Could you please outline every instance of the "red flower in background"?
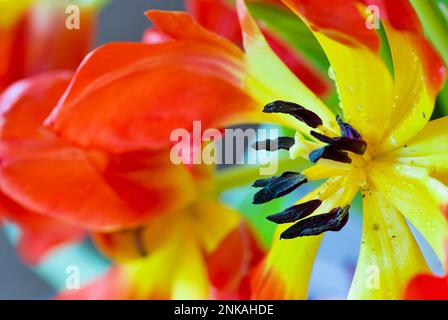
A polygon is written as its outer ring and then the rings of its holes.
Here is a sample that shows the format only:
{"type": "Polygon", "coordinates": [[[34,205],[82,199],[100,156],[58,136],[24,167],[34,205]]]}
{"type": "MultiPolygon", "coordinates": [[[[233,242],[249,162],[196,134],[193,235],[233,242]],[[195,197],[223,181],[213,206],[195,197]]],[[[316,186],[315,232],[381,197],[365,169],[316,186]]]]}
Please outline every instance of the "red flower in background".
{"type": "MultiPolygon", "coordinates": [[[[187,171],[181,167],[174,167],[169,164],[167,154],[143,152],[112,156],[99,151],[78,148],[62,140],[42,125],[68,85],[72,75],[64,72],[57,72],[42,75],[19,82],[10,87],[2,96],[0,100],[2,123],[0,129],[0,157],[2,161],[0,169],[0,188],[9,197],[30,211],[40,213],[48,217],[76,225],[80,228],[107,231],[138,225],[154,215],[173,210],[183,206],[193,198],[192,179],[187,171]]],[[[20,224],[34,222],[21,218],[20,210],[6,210],[6,217],[20,224]]],[[[13,208],[14,204],[5,201],[5,208],[13,208]]],[[[52,236],[50,232],[42,235],[52,236]]],[[[24,230],[33,230],[31,226],[24,230]]]]}
{"type": "Polygon", "coordinates": [[[67,3],[36,1],[26,1],[6,0],[0,6],[1,13],[0,23],[0,92],[15,81],[47,71],[56,70],[75,70],[79,64],[92,47],[96,30],[97,6],[94,2],[90,4],[79,3],[80,11],[80,29],[67,29],[66,24],[67,16],[66,11],[67,3]]]}
{"type": "MultiPolygon", "coordinates": [[[[259,260],[261,253],[250,230],[241,223],[241,217],[218,202],[215,192],[204,186],[214,182],[209,174],[202,180],[201,174],[185,167],[171,164],[169,156],[169,141],[163,138],[174,128],[190,124],[196,116],[208,125],[216,124],[247,110],[252,104],[251,100],[235,83],[240,51],[229,42],[205,31],[184,15],[174,16],[159,17],[161,24],[166,27],[168,42],[153,44],[118,44],[120,50],[107,46],[100,49],[102,56],[95,56],[93,73],[80,70],[69,85],[71,76],[65,73],[51,73],[17,82],[2,95],[2,125],[0,129],[0,188],[17,208],[10,207],[15,215],[19,208],[27,208],[41,218],[61,222],[93,233],[99,248],[118,264],[110,274],[126,274],[131,292],[121,291],[120,298],[182,297],[186,292],[177,285],[189,282],[203,299],[212,296],[239,297],[248,295],[247,275],[251,267],[259,260]],[[93,90],[101,103],[95,104],[86,116],[90,119],[92,110],[102,121],[113,108],[114,98],[108,90],[105,95],[101,94],[101,86],[115,80],[113,73],[101,83],[86,82],[87,87],[78,87],[77,79],[86,75],[99,77],[102,71],[108,73],[113,63],[123,66],[128,72],[127,84],[136,83],[132,71],[149,80],[133,90],[151,90],[151,76],[158,74],[169,86],[166,91],[154,86],[144,100],[134,100],[127,112],[139,112],[143,103],[154,103],[154,125],[147,127],[134,122],[121,128],[117,122],[91,127],[85,126],[77,133],[105,137],[109,129],[122,131],[124,140],[111,139],[99,149],[78,147],[60,138],[43,124],[52,111],[51,119],[63,117],[65,110],[52,110],[68,86],[69,90],[81,90],[74,96],[65,93],[61,101],[67,102],[74,97],[73,103],[93,90]],[[208,77],[194,72],[185,63],[189,59],[209,73],[218,68],[223,61],[231,67],[227,73],[211,82],[208,77]],[[132,280],[147,272],[163,274],[165,281],[162,286],[148,286],[135,293],[139,283],[132,280]],[[179,86],[178,107],[159,109],[168,99],[173,100],[176,86],[179,86]],[[176,23],[183,23],[186,39],[175,39],[176,23]],[[146,65],[131,63],[142,59],[151,72],[147,74],[134,68],[146,65]],[[144,145],[132,136],[143,132],[148,135],[144,145]],[[124,51],[130,53],[112,61],[106,56],[124,51]],[[178,271],[167,269],[174,266],[182,251],[186,258],[178,263],[178,271]],[[232,264],[220,260],[228,257],[227,250],[234,255],[232,264]],[[179,48],[191,53],[191,57],[176,52],[179,48]],[[122,142],[134,144],[132,148],[123,148],[122,142]],[[213,102],[223,108],[211,108],[213,102]],[[209,51],[204,54],[199,51],[208,47],[209,51]],[[180,90],[186,84],[190,90],[180,90]],[[143,51],[128,50],[134,47],[143,51]],[[187,82],[193,77],[196,83],[187,82]]],[[[27,230],[35,230],[34,224],[27,229],[23,217],[10,214],[5,217],[18,224],[25,236],[27,230]]],[[[87,290],[72,298],[88,297],[96,291],[87,290]]],[[[47,237],[57,237],[54,230],[47,229],[47,237]]],[[[136,97],[131,89],[128,96],[136,97]]]]}
{"type": "MultiPolygon", "coordinates": [[[[130,291],[119,291],[119,297],[136,299],[189,297],[181,285],[186,285],[197,294],[196,298],[248,296],[247,275],[252,266],[259,261],[262,253],[252,232],[243,222],[239,214],[221,204],[214,189],[211,168],[205,168],[177,166],[170,163],[169,148],[118,153],[81,148],[59,138],[42,124],[69,84],[72,75],[63,72],[54,72],[27,79],[12,85],[0,98],[2,123],[0,127],[0,188],[4,194],[0,198],[0,203],[5,209],[4,218],[17,224],[21,228],[20,248],[30,262],[36,262],[55,245],[70,241],[77,241],[87,232],[92,234],[99,249],[118,264],[108,276],[108,286],[125,279],[130,291]],[[158,284],[146,275],[155,273],[162,275],[158,284]],[[222,261],[233,255],[232,263],[222,261]]],[[[79,291],[69,298],[114,298],[112,294],[95,296],[96,290],[79,291]]],[[[105,285],[99,281],[95,287],[105,285]]]]}

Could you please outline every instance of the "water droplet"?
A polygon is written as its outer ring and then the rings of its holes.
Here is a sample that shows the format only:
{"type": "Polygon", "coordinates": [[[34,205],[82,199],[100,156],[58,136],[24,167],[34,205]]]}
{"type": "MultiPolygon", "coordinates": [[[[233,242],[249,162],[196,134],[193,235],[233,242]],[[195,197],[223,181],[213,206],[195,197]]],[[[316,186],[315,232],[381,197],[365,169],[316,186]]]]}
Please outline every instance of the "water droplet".
{"type": "Polygon", "coordinates": [[[334,71],[331,65],[328,70],[328,75],[330,78],[331,79],[335,81],[336,79],[334,71]]]}

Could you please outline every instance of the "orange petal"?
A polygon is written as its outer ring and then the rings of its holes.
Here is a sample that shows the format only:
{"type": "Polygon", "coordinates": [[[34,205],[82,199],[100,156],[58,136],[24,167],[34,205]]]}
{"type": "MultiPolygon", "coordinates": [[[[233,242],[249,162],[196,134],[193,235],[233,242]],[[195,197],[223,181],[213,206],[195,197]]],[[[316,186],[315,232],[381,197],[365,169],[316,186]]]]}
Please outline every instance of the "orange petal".
{"type": "Polygon", "coordinates": [[[188,11],[196,20],[200,24],[207,29],[212,31],[228,39],[238,45],[242,45],[242,35],[237,15],[234,9],[229,4],[227,1],[219,0],[186,0],[185,5],[188,11]]]}
{"type": "Polygon", "coordinates": [[[28,19],[26,15],[25,15],[14,24],[10,26],[1,28],[0,31],[0,93],[9,85],[13,82],[23,77],[24,72],[25,54],[25,42],[26,28],[28,19]]]}
{"type": "Polygon", "coordinates": [[[263,255],[263,251],[259,245],[255,236],[248,226],[242,223],[224,238],[214,252],[209,255],[207,260],[209,275],[211,283],[217,291],[215,298],[220,299],[249,299],[251,294],[250,289],[250,280],[249,275],[251,270],[260,262],[263,255]]]}
{"type": "Polygon", "coordinates": [[[147,13],[164,34],[175,40],[156,44],[120,43],[109,44],[98,49],[89,55],[78,70],[69,88],[48,121],[54,130],[64,137],[83,146],[93,146],[116,152],[123,152],[146,148],[154,149],[170,145],[170,134],[174,129],[181,128],[191,130],[193,120],[201,120],[203,128],[223,125],[225,121],[239,112],[247,111],[251,107],[256,107],[250,98],[244,91],[242,78],[244,74],[242,62],[242,52],[230,42],[202,28],[187,14],[178,12],[162,12],[155,11],[147,13]]]}
{"type": "Polygon", "coordinates": [[[17,225],[20,229],[20,236],[18,240],[18,249],[23,259],[30,264],[37,264],[49,253],[54,249],[61,245],[79,241],[85,236],[85,231],[79,227],[68,224],[58,220],[34,213],[22,207],[10,199],[0,192],[0,208],[2,216],[8,221],[17,225]]]}
{"type": "Polygon", "coordinates": [[[43,214],[72,222],[94,230],[108,231],[130,227],[143,223],[155,215],[177,210],[188,204],[194,197],[194,188],[191,175],[183,166],[175,166],[170,163],[168,151],[128,153],[114,156],[92,150],[81,150],[59,139],[41,125],[67,85],[70,78],[66,73],[50,73],[20,82],[8,89],[1,98],[2,122],[0,129],[0,187],[4,193],[23,206],[43,214]]]}
{"type": "Polygon", "coordinates": [[[361,44],[375,51],[379,49],[379,39],[375,31],[367,28],[365,19],[361,14],[356,5],[357,1],[349,0],[282,0],[287,5],[294,11],[302,16],[309,22],[312,29],[317,30],[339,42],[353,45],[357,45],[361,44]]]}

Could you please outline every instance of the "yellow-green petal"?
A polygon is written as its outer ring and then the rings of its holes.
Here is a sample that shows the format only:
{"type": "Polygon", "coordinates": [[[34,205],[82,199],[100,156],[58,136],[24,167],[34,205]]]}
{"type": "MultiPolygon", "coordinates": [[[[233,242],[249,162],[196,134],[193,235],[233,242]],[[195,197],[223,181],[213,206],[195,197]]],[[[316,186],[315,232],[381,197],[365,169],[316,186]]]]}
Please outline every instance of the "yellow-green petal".
{"type": "Polygon", "coordinates": [[[388,132],[384,137],[384,141],[380,151],[384,152],[403,145],[423,129],[431,117],[435,103],[435,93],[428,87],[423,62],[424,57],[421,56],[418,46],[412,33],[398,31],[385,24],[388,38],[391,50],[394,70],[394,99],[390,107],[392,111],[392,116],[388,125],[388,132]]]}
{"type": "Polygon", "coordinates": [[[369,164],[369,178],[373,183],[376,189],[410,221],[426,239],[442,262],[446,261],[446,256],[445,245],[448,238],[448,223],[442,212],[443,205],[446,205],[448,198],[448,188],[442,183],[430,176],[428,170],[421,168],[405,165],[386,162],[377,162],[369,164]]]}
{"type": "Polygon", "coordinates": [[[400,299],[404,289],[409,280],[417,274],[427,272],[428,268],[419,248],[404,218],[380,193],[371,189],[365,193],[363,203],[363,233],[361,247],[355,274],[348,297],[350,299],[400,299]]]}
{"type": "Polygon", "coordinates": [[[397,162],[426,167],[429,171],[431,175],[436,175],[444,173],[448,173],[448,116],[429,122],[421,132],[404,146],[387,154],[386,158],[395,158],[397,162]]]}

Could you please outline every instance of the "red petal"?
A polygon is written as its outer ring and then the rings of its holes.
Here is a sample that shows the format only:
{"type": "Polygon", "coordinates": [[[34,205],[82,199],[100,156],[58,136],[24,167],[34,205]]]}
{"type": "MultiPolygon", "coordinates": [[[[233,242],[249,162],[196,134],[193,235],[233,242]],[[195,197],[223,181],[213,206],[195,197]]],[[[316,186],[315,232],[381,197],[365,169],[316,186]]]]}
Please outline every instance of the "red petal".
{"type": "Polygon", "coordinates": [[[365,3],[371,5],[375,5],[380,8],[381,18],[389,22],[394,29],[403,32],[408,32],[414,37],[415,45],[419,48],[421,56],[423,60],[428,83],[430,87],[434,92],[438,92],[443,86],[446,76],[446,69],[443,60],[424,35],[423,30],[418,17],[410,2],[407,0],[361,0],[365,3]]]}
{"type": "Polygon", "coordinates": [[[330,89],[330,83],[321,75],[315,70],[301,57],[297,51],[292,48],[284,41],[267,31],[262,29],[264,35],[269,45],[276,54],[301,81],[316,94],[323,97],[330,89]]]}
{"type": "Polygon", "coordinates": [[[216,290],[215,294],[217,299],[249,299],[251,294],[250,290],[249,275],[251,269],[261,260],[263,253],[254,235],[247,225],[242,224],[226,236],[213,253],[209,255],[207,259],[210,281],[216,290]]]}
{"type": "Polygon", "coordinates": [[[53,128],[64,137],[83,146],[94,146],[117,152],[131,151],[143,148],[160,148],[170,144],[170,135],[173,130],[179,128],[191,129],[193,120],[201,120],[204,128],[208,127],[219,126],[228,118],[251,107],[253,102],[245,93],[243,87],[242,53],[228,41],[202,29],[187,15],[183,13],[150,12],[148,13],[164,34],[176,40],[158,44],[116,43],[107,45],[94,51],[82,64],[68,90],[49,120],[53,128]]]}
{"type": "Polygon", "coordinates": [[[154,215],[180,209],[189,203],[194,197],[194,189],[191,175],[184,167],[171,165],[167,151],[130,153],[113,156],[93,150],[84,150],[75,147],[59,139],[41,125],[67,85],[70,78],[66,73],[51,73],[19,82],[6,91],[0,100],[0,107],[3,119],[0,129],[0,188],[10,197],[25,207],[49,216],[70,221],[91,229],[107,231],[137,225],[146,221],[154,215]]]}
{"type": "Polygon", "coordinates": [[[85,231],[78,227],[65,223],[61,221],[40,215],[27,210],[17,204],[0,192],[0,208],[5,219],[19,226],[20,230],[20,236],[18,242],[18,249],[21,255],[26,262],[32,264],[37,264],[49,253],[54,249],[61,245],[79,241],[85,236],[85,231]]]}
{"type": "Polygon", "coordinates": [[[371,30],[366,27],[366,19],[362,17],[360,12],[356,5],[358,1],[348,0],[282,0],[285,4],[302,16],[310,23],[311,27],[340,42],[353,45],[362,44],[370,48],[375,51],[379,49],[380,42],[375,30],[371,30]]]}
{"type": "Polygon", "coordinates": [[[24,74],[25,56],[25,41],[28,18],[29,17],[25,16],[19,20],[18,23],[5,29],[0,29],[0,93],[13,82],[22,78],[24,74]]]}
{"type": "Polygon", "coordinates": [[[448,300],[448,277],[437,277],[429,275],[419,275],[414,278],[408,285],[405,291],[405,299],[410,300],[448,300]]]}
{"type": "Polygon", "coordinates": [[[266,258],[253,270],[251,277],[251,293],[252,291],[251,299],[258,300],[278,300],[291,299],[286,293],[283,285],[283,281],[275,272],[275,268],[269,268],[268,272],[265,271],[266,267],[266,258]]]}
{"type": "Polygon", "coordinates": [[[26,56],[25,73],[22,77],[27,77],[47,71],[56,70],[75,70],[88,52],[91,50],[95,36],[96,30],[96,12],[93,7],[85,6],[80,7],[80,29],[69,29],[65,27],[67,16],[65,13],[65,6],[57,4],[53,4],[44,8],[44,9],[50,12],[44,15],[38,6],[30,12],[30,16],[26,38],[26,56]]]}
{"type": "Polygon", "coordinates": [[[56,70],[75,70],[79,64],[92,47],[96,28],[96,13],[92,7],[81,6],[80,22],[81,28],[70,30],[65,27],[66,18],[65,7],[58,4],[45,5],[35,5],[14,25],[6,29],[0,29],[0,92],[15,81],[47,71],[56,70]],[[42,7],[46,12],[42,16],[42,7]]]}
{"type": "Polygon", "coordinates": [[[229,4],[227,1],[219,0],[186,0],[185,5],[190,14],[205,28],[218,34],[228,39],[234,43],[240,46],[242,45],[242,34],[237,15],[234,9],[229,4]]]}
{"type": "Polygon", "coordinates": [[[208,31],[202,27],[189,15],[183,12],[169,12],[155,10],[144,13],[154,24],[159,30],[168,36],[176,40],[180,40],[189,41],[197,43],[207,44],[213,47],[223,49],[221,50],[226,51],[237,59],[241,59],[243,54],[241,50],[231,42],[224,38],[212,32],[208,31]]]}
{"type": "MultiPolygon", "coordinates": [[[[203,27],[220,35],[241,46],[242,44],[242,33],[236,10],[223,0],[186,0],[186,6],[188,10],[203,27]]],[[[308,87],[315,93],[322,96],[326,94],[330,88],[328,82],[301,57],[297,51],[275,35],[264,28],[262,28],[266,40],[273,50],[297,77],[308,87]]],[[[279,0],[276,4],[282,4],[279,0]]]]}

